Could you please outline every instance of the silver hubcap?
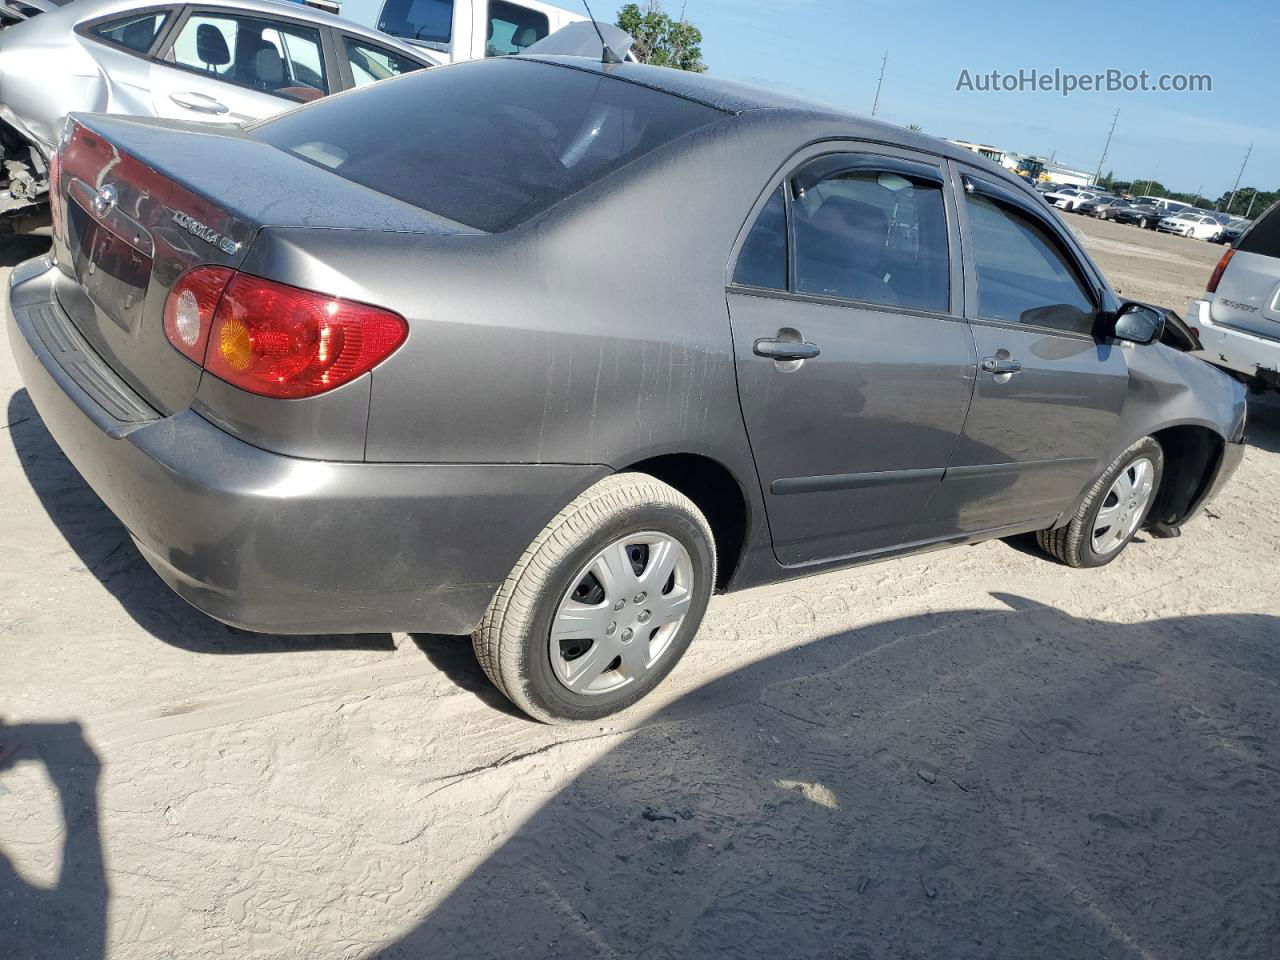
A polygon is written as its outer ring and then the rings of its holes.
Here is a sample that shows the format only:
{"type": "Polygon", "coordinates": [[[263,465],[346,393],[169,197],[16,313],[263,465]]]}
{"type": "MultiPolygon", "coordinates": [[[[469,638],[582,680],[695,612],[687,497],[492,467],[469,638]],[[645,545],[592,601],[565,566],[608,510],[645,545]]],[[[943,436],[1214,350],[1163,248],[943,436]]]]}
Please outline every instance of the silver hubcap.
{"type": "Polygon", "coordinates": [[[585,695],[604,694],[639,681],[656,668],[669,649],[690,608],[693,594],[693,565],[687,550],[675,538],[659,532],[642,532],[619,539],[597,553],[577,574],[572,585],[561,599],[551,626],[549,645],[551,663],[559,681],[572,692],[585,695]]]}
{"type": "Polygon", "coordinates": [[[1104,555],[1118,550],[1136,530],[1145,515],[1154,490],[1154,464],[1145,457],[1132,462],[1115,480],[1105,497],[1093,524],[1092,547],[1095,553],[1104,555]]]}

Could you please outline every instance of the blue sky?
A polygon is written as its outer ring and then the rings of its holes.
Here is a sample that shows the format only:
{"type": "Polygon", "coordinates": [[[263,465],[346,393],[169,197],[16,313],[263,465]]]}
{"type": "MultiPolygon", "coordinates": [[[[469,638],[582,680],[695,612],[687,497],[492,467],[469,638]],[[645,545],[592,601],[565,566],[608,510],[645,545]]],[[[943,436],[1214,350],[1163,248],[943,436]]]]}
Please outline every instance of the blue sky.
{"type": "MultiPolygon", "coordinates": [[[[1121,112],[1104,169],[1126,178],[1155,178],[1173,190],[1202,190],[1210,198],[1230,189],[1250,141],[1255,145],[1241,184],[1270,190],[1280,186],[1280,5],[1273,0],[1240,0],[1216,5],[1175,0],[1110,3],[1087,0],[1061,5],[943,0],[687,0],[686,16],[704,31],[703,56],[713,72],[726,77],[758,83],[869,114],[883,53],[890,53],[877,117],[901,124],[918,123],[932,135],[975,140],[1026,153],[1041,154],[1092,171],[1098,163],[1114,111],[1121,112]],[[1212,74],[1212,93],[1074,93],[1069,97],[1047,92],[987,93],[955,90],[961,71],[1016,73],[1020,68],[1055,69],[1084,74],[1115,68],[1131,72],[1212,74]]],[[[681,0],[664,0],[668,13],[679,14],[681,0]]]]}

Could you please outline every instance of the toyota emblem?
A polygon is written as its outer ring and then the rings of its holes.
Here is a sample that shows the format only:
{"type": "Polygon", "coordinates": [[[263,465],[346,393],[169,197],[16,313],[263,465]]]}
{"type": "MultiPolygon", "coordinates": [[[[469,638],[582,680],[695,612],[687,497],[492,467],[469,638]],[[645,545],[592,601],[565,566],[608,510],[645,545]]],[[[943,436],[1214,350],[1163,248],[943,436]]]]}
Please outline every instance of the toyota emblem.
{"type": "Polygon", "coordinates": [[[93,206],[94,212],[99,218],[103,217],[114,208],[117,202],[117,191],[113,184],[107,183],[100,188],[93,200],[93,206]]]}

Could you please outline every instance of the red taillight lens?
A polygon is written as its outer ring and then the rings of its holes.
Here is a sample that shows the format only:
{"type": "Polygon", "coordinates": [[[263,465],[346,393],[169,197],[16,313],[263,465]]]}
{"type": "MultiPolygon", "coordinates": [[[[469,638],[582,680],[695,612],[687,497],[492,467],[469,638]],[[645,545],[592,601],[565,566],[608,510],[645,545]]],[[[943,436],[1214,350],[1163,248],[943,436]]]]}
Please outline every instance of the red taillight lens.
{"type": "Polygon", "coordinates": [[[276,398],[301,398],[329,391],[362,375],[393,353],[407,337],[408,327],[403,317],[385,310],[238,273],[228,282],[216,307],[204,361],[205,369],[219,378],[252,393],[276,398]]]}
{"type": "Polygon", "coordinates": [[[225,267],[201,266],[188,271],[179,278],[172,288],[165,304],[163,323],[165,335],[173,346],[197,364],[203,364],[210,331],[219,300],[235,271],[225,267]]]}
{"type": "Polygon", "coordinates": [[[1224,253],[1215,267],[1209,279],[1206,289],[1207,293],[1216,293],[1219,284],[1227,266],[1235,252],[1234,248],[1228,248],[1224,253]]]}

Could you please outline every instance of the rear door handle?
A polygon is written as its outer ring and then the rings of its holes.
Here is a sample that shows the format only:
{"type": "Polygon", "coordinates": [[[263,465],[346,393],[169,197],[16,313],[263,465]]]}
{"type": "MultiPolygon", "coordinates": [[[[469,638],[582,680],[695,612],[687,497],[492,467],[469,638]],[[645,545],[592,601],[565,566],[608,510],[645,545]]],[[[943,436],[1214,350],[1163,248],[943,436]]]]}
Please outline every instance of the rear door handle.
{"type": "Polygon", "coordinates": [[[813,343],[769,338],[756,340],[753,347],[755,355],[779,361],[802,360],[814,359],[819,356],[821,352],[819,346],[813,343]]]}
{"type": "Polygon", "coordinates": [[[230,108],[208,95],[196,92],[176,92],[170,94],[170,99],[176,104],[187,109],[199,112],[219,115],[227,113],[230,108]]]}
{"type": "Polygon", "coordinates": [[[1021,372],[1022,364],[1018,361],[1006,358],[988,357],[982,360],[981,367],[983,371],[997,375],[1009,375],[1021,372]]]}

